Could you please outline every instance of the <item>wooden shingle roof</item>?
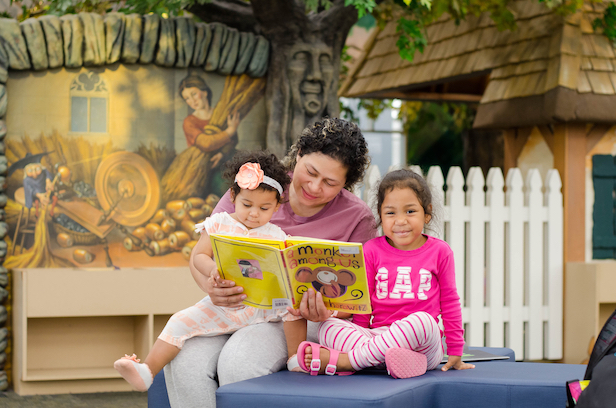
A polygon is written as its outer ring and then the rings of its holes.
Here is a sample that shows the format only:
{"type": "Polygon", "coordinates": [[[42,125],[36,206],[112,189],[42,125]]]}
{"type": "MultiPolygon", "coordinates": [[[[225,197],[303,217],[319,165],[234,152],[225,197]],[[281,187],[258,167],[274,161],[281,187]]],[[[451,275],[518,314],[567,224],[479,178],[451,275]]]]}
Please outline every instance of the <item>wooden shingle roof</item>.
{"type": "Polygon", "coordinates": [[[477,17],[471,16],[457,24],[447,14],[426,28],[428,43],[423,54],[417,52],[412,63],[399,57],[396,45],[395,21],[387,24],[364,49],[364,58],[355,65],[341,88],[340,95],[347,97],[392,98],[434,100],[442,99],[480,102],[475,127],[498,127],[514,125],[511,118],[511,109],[528,114],[520,120],[525,124],[547,124],[556,121],[585,121],[616,122],[616,50],[605,36],[593,31],[592,20],[601,16],[608,3],[586,3],[581,11],[566,17],[558,16],[536,0],[521,0],[511,3],[510,9],[516,17],[517,29],[513,31],[498,31],[487,12],[477,17]],[[605,106],[595,109],[587,103],[605,105],[607,97],[614,102],[609,102],[610,110],[605,106]]]}

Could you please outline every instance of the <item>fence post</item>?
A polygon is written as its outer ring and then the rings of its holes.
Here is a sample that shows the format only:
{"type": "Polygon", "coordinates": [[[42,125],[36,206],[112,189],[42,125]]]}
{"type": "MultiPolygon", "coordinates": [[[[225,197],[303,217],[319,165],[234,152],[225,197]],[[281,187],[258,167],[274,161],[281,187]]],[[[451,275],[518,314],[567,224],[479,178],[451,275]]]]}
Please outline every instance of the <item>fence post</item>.
{"type": "Polygon", "coordinates": [[[466,293],[469,310],[469,327],[467,335],[468,344],[484,346],[484,326],[485,318],[484,314],[485,282],[485,208],[484,177],[480,167],[471,167],[467,176],[467,190],[466,194],[467,202],[470,212],[466,245],[467,251],[467,263],[466,276],[467,288],[466,293]]]}
{"type": "Polygon", "coordinates": [[[546,349],[545,354],[547,359],[561,359],[563,355],[562,341],[563,331],[563,217],[563,199],[561,189],[562,185],[558,170],[550,169],[547,174],[546,180],[545,203],[547,207],[547,224],[545,241],[546,271],[548,275],[547,299],[548,311],[548,319],[545,344],[546,349]]]}
{"type": "Polygon", "coordinates": [[[465,218],[464,209],[465,201],[463,188],[464,180],[460,167],[451,167],[447,176],[446,204],[450,210],[450,216],[449,221],[446,227],[445,234],[448,243],[453,251],[456,274],[456,284],[463,309],[463,321],[468,321],[467,316],[464,316],[464,308],[466,305],[465,288],[464,284],[465,280],[465,218]]]}
{"type": "Polygon", "coordinates": [[[426,180],[432,192],[433,212],[437,212],[437,217],[434,217],[430,224],[437,237],[443,240],[444,236],[444,223],[446,219],[444,201],[444,177],[440,166],[431,166],[429,169],[426,180]]]}
{"type": "Polygon", "coordinates": [[[505,197],[507,206],[509,210],[509,224],[506,237],[506,271],[507,303],[509,311],[509,319],[506,342],[507,346],[514,350],[517,359],[524,359],[524,335],[523,312],[524,278],[524,197],[522,191],[523,180],[519,168],[511,168],[508,173],[506,179],[507,191],[505,197]]]}
{"type": "Polygon", "coordinates": [[[504,178],[500,168],[491,168],[488,173],[487,180],[487,187],[486,204],[489,210],[489,216],[486,240],[486,265],[487,285],[488,289],[486,302],[489,308],[490,315],[488,333],[487,346],[494,347],[503,347],[505,343],[504,338],[504,292],[505,288],[504,275],[504,220],[505,216],[504,199],[504,178]]]}
{"type": "Polygon", "coordinates": [[[376,209],[375,192],[375,188],[378,184],[381,177],[380,172],[378,166],[374,165],[370,165],[364,177],[364,183],[363,200],[375,213],[376,209]]]}
{"type": "Polygon", "coordinates": [[[526,182],[525,205],[528,209],[528,227],[525,241],[526,249],[526,283],[529,315],[528,320],[528,348],[524,359],[537,360],[543,358],[543,290],[544,278],[543,269],[544,265],[543,258],[543,237],[544,233],[543,222],[543,204],[542,183],[538,169],[530,169],[527,175],[526,182]]]}

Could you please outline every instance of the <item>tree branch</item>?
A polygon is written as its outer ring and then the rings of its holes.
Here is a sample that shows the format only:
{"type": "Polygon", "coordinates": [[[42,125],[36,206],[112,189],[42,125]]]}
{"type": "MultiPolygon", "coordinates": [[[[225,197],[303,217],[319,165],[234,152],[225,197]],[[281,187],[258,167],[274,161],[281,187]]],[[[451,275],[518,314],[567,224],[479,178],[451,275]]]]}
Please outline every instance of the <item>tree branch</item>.
{"type": "Polygon", "coordinates": [[[331,7],[328,10],[320,12],[313,20],[316,25],[325,32],[331,32],[333,27],[336,27],[335,32],[343,34],[345,38],[350,29],[358,21],[358,13],[354,6],[351,5],[344,7],[344,0],[334,0],[331,7]]]}
{"type": "Polygon", "coordinates": [[[303,1],[299,0],[251,0],[254,16],[259,23],[262,29],[268,38],[277,37],[282,39],[287,38],[298,38],[293,35],[308,29],[309,25],[309,20],[305,13],[305,5],[303,1]]]}
{"type": "Polygon", "coordinates": [[[202,21],[210,23],[215,21],[237,29],[244,32],[253,32],[259,34],[259,28],[250,4],[239,0],[214,0],[201,4],[194,4],[188,8],[188,11],[199,17],[202,21]]]}

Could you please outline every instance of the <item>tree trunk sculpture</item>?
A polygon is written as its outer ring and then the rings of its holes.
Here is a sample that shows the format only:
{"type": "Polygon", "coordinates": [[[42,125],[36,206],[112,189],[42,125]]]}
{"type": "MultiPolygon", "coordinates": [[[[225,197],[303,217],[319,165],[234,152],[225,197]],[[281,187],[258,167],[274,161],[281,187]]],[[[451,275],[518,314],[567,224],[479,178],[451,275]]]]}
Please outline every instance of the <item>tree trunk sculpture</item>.
{"type": "Polygon", "coordinates": [[[281,158],[289,147],[299,136],[306,126],[326,116],[335,117],[339,115],[339,107],[337,93],[342,50],[349,30],[357,20],[357,10],[352,6],[344,7],[344,0],[333,0],[329,9],[306,14],[306,6],[303,0],[253,0],[249,3],[238,0],[214,0],[204,4],[195,4],[188,10],[207,22],[220,22],[243,31],[251,31],[265,36],[271,43],[270,58],[267,75],[266,100],[268,119],[266,147],[281,158]]]}

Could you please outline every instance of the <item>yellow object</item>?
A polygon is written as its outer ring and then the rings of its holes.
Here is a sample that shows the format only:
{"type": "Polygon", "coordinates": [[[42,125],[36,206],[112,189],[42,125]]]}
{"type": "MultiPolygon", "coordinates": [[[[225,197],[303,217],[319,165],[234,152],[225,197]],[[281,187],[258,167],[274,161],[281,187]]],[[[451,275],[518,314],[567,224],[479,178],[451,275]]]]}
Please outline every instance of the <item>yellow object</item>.
{"type": "Polygon", "coordinates": [[[276,309],[291,306],[295,308],[299,307],[303,293],[311,288],[321,293],[327,309],[359,314],[370,314],[371,310],[362,244],[297,237],[291,237],[285,241],[219,235],[210,234],[215,259],[222,278],[232,280],[239,286],[243,287],[247,298],[244,303],[250,306],[263,309],[276,309]]]}
{"type": "Polygon", "coordinates": [[[191,240],[193,241],[190,241],[182,247],[181,252],[184,259],[188,261],[190,258],[192,250],[196,244],[198,242],[195,240],[191,240]]]}
{"type": "Polygon", "coordinates": [[[81,264],[85,264],[90,263],[94,260],[94,255],[88,251],[87,251],[83,249],[75,249],[73,253],[73,259],[81,264]]]}

